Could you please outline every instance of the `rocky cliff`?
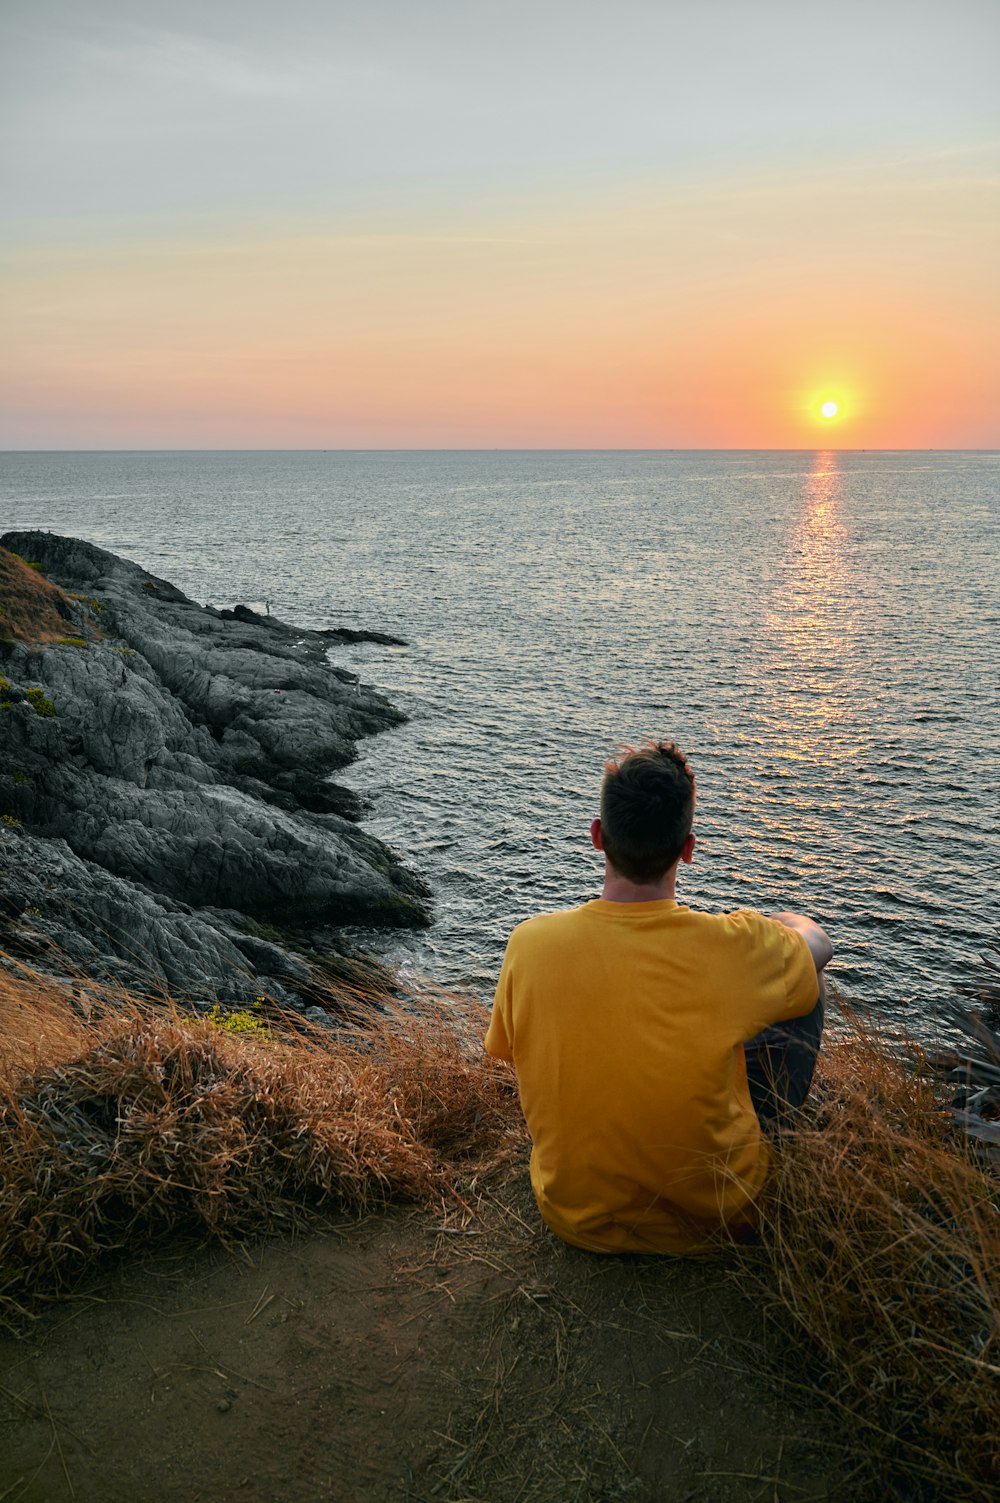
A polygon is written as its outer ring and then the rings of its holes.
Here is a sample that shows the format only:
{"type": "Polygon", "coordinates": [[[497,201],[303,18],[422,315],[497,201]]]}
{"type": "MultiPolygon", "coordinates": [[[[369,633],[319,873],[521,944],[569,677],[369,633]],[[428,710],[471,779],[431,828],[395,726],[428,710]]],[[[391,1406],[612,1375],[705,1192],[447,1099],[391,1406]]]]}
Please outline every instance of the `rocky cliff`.
{"type": "Polygon", "coordinates": [[[327,661],[328,646],[343,634],[302,631],[239,607],[233,612],[198,606],[170,584],[91,544],[44,532],[10,532],[0,540],[0,946],[53,967],[148,990],[167,988],[201,1003],[241,1003],[263,991],[301,1007],[310,996],[318,956],[337,950],[336,931],[345,924],[410,925],[428,920],[427,890],[388,849],[356,827],[360,802],[328,775],[352,759],[357,739],[392,726],[403,718],[384,698],[327,661]]]}

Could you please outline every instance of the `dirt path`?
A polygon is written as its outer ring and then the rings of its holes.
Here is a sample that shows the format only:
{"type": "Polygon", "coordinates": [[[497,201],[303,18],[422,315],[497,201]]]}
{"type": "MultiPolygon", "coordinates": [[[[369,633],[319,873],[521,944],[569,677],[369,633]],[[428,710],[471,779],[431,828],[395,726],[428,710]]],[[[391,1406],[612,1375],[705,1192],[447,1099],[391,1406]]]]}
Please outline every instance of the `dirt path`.
{"type": "Polygon", "coordinates": [[[521,1175],[467,1227],[425,1213],[397,1214],[253,1247],[246,1252],[161,1255],[122,1271],[44,1316],[27,1340],[0,1342],[0,1499],[5,1503],[235,1503],[255,1499],[276,1503],[394,1499],[535,1503],[623,1499],[661,1503],[802,1503],[865,1498],[852,1451],[820,1398],[780,1382],[780,1338],[768,1331],[726,1262],[595,1258],[562,1245],[540,1228],[521,1175]]]}

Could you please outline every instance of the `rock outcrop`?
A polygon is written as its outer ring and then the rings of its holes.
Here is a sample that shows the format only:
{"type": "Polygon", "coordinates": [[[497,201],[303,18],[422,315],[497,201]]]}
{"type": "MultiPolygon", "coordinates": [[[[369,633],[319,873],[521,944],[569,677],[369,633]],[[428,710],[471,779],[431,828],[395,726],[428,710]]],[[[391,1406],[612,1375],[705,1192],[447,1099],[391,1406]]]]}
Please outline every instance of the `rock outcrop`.
{"type": "Polygon", "coordinates": [[[361,802],[328,775],[351,760],[357,740],[398,723],[403,717],[381,696],[326,660],[328,645],[341,634],[307,632],[240,607],[231,612],[198,606],[167,582],[89,543],[44,533],[15,531],[0,539],[0,905],[6,930],[0,944],[52,964],[147,990],[167,988],[205,1003],[242,1001],[263,991],[287,1000],[309,996],[315,952],[335,950],[337,929],[345,924],[410,925],[428,920],[428,891],[386,847],[356,827],[361,802]]]}

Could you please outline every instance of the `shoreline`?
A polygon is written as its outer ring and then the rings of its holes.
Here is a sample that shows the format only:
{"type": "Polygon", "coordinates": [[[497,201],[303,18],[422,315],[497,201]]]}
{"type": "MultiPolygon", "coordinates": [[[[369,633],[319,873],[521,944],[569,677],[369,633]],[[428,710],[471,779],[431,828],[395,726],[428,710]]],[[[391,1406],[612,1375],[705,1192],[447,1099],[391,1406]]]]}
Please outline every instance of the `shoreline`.
{"type": "Polygon", "coordinates": [[[366,984],[380,967],[337,938],[339,929],[428,923],[429,888],[382,844],[359,828],[362,800],[329,776],[353,760],[357,740],[400,723],[404,717],[385,698],[327,660],[330,642],[365,635],[349,628],[307,632],[239,607],[231,611],[198,606],[170,584],[93,545],[44,533],[8,533],[0,542],[2,684],[0,688],[0,867],[6,894],[0,940],[13,953],[86,986],[96,979],[155,994],[182,995],[204,1011],[216,1005],[246,1007],[261,999],[305,1013],[352,976],[366,984]]]}

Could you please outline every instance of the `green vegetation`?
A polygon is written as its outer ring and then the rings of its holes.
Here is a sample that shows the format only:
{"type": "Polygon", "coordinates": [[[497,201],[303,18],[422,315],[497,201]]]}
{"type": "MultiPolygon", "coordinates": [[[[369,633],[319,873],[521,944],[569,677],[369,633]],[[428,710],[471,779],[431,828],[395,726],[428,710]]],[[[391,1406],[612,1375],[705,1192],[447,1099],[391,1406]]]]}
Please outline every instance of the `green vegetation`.
{"type": "Polygon", "coordinates": [[[8,813],[4,813],[0,818],[1,822],[11,828],[16,828],[21,827],[22,821],[18,818],[8,813]]]}
{"type": "Polygon", "coordinates": [[[217,1002],[206,1015],[204,1019],[211,1027],[230,1034],[253,1034],[270,1036],[270,1029],[260,1014],[264,1001],[263,997],[258,997],[252,1005],[252,1010],[242,1009],[225,1009],[217,1002]]]}
{"type": "Polygon", "coordinates": [[[21,769],[15,769],[13,776],[15,784],[22,786],[31,785],[34,781],[30,774],[26,773],[21,769]]]}
{"type": "Polygon", "coordinates": [[[26,697],[36,714],[44,718],[56,716],[55,704],[45,696],[44,692],[41,688],[35,687],[27,690],[26,697]]]}
{"type": "Polygon", "coordinates": [[[105,604],[93,597],[85,595],[70,592],[70,598],[88,606],[90,610],[97,614],[103,612],[105,608],[105,604]]]}
{"type": "Polygon", "coordinates": [[[285,947],[289,942],[289,935],[277,927],[264,921],[254,919],[244,916],[243,926],[249,934],[266,941],[285,947]]]}
{"type": "MultiPolygon", "coordinates": [[[[56,714],[55,706],[40,687],[29,688],[24,695],[4,676],[0,674],[0,709],[10,709],[25,698],[39,716],[52,716],[56,714]]],[[[15,781],[31,781],[29,775],[15,773],[15,781]]]]}
{"type": "Polygon", "coordinates": [[[84,649],[88,648],[88,644],[86,640],[77,636],[67,636],[59,639],[55,645],[66,645],[84,649]]]}
{"type": "Polygon", "coordinates": [[[125,646],[114,644],[114,650],[125,658],[131,658],[135,656],[135,650],[125,646]]]}

